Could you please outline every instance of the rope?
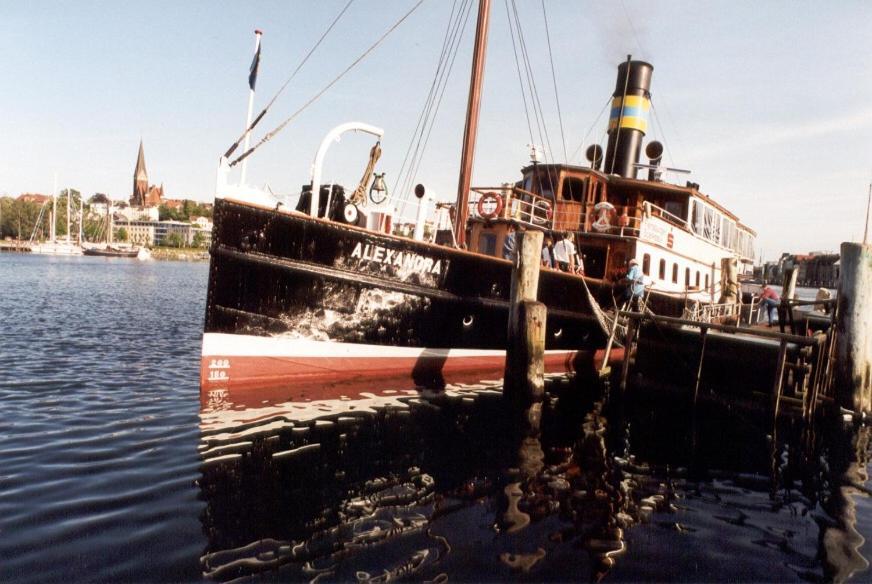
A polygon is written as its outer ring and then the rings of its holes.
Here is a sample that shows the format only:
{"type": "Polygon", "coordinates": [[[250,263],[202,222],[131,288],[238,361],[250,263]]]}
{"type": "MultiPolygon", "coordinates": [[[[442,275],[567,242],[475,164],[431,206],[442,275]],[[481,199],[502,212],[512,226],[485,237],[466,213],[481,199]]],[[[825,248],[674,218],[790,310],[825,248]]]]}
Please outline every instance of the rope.
{"type": "Polygon", "coordinates": [[[521,73],[514,33],[514,28],[512,22],[508,4],[508,0],[504,0],[509,26],[509,30],[512,43],[514,56],[519,83],[521,90],[526,120],[531,144],[535,142],[533,135],[528,106],[526,96],[526,92],[521,73]]]}
{"type": "Polygon", "coordinates": [[[574,159],[576,156],[584,146],[588,138],[598,124],[604,112],[608,109],[610,105],[612,100],[612,96],[609,96],[604,105],[602,109],[596,118],[593,123],[585,134],[580,144],[573,153],[570,159],[574,159]]]}
{"type": "Polygon", "coordinates": [[[542,11],[544,20],[550,65],[551,65],[552,78],[554,89],[557,110],[560,130],[564,157],[564,162],[568,164],[569,160],[567,156],[566,142],[563,123],[556,78],[556,73],[554,65],[548,20],[545,5],[545,0],[541,0],[542,11]]]}
{"type": "Polygon", "coordinates": [[[418,0],[418,2],[396,22],[374,43],[337,76],[303,105],[274,129],[265,135],[257,144],[235,159],[230,165],[232,167],[246,158],[261,146],[270,140],[282,130],[301,113],[316,101],[351,70],[368,56],[373,51],[421,5],[424,0],[418,0]]]}
{"type": "Polygon", "coordinates": [[[381,156],[382,152],[379,140],[371,149],[368,163],[365,169],[364,173],[358,186],[348,201],[351,203],[357,205],[366,203],[366,187],[373,173],[375,165],[381,156]]]}
{"type": "Polygon", "coordinates": [[[397,189],[406,166],[410,154],[412,150],[412,146],[425,119],[425,115],[435,94],[437,82],[440,78],[440,74],[449,43],[449,39],[453,23],[457,0],[453,1],[451,11],[446,28],[442,47],[437,65],[425,103],[419,115],[416,126],[410,139],[403,160],[393,187],[394,192],[398,192],[397,189]]]}
{"type": "Polygon", "coordinates": [[[403,214],[411,192],[411,186],[416,177],[424,156],[435,121],[439,111],[456,58],[460,42],[468,20],[472,5],[471,0],[463,0],[457,12],[453,5],[443,43],[443,47],[431,87],[405,155],[404,160],[394,185],[394,191],[400,193],[401,201],[399,215],[403,214]],[[396,189],[400,184],[400,191],[396,189]],[[405,178],[402,177],[405,169],[405,178]]]}
{"type": "Polygon", "coordinates": [[[264,116],[279,96],[285,89],[314,52],[334,27],[353,2],[355,0],[349,0],[345,6],[334,19],[331,24],[305,56],[292,73],[259,114],[254,119],[241,135],[231,146],[224,155],[225,158],[229,158],[239,145],[264,116]]]}
{"type": "Polygon", "coordinates": [[[515,0],[511,0],[517,28],[519,44],[521,49],[521,54],[523,58],[531,95],[531,101],[540,137],[540,142],[547,147],[545,155],[546,163],[550,164],[549,157],[549,153],[553,151],[545,122],[543,110],[539,98],[532,67],[530,61],[524,38],[523,31],[515,0]]]}

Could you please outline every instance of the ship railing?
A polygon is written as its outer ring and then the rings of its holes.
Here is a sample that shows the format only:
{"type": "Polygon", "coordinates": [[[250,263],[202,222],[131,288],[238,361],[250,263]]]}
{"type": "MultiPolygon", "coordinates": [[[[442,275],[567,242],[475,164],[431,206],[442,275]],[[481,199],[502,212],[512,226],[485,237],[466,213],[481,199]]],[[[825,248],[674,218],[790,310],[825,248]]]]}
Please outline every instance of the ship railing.
{"type": "Polygon", "coordinates": [[[720,322],[729,318],[738,318],[741,313],[741,303],[706,304],[697,302],[693,302],[684,307],[682,318],[699,322],[710,323],[720,322]]]}
{"type": "Polygon", "coordinates": [[[501,187],[476,187],[471,189],[469,200],[469,216],[488,220],[499,219],[510,220],[520,224],[539,229],[550,230],[555,225],[554,205],[550,199],[516,187],[508,186],[501,187]]]}
{"type": "Polygon", "coordinates": [[[646,201],[643,204],[644,215],[647,217],[658,217],[667,222],[688,230],[689,225],[686,219],[677,216],[658,206],[646,201]]]}

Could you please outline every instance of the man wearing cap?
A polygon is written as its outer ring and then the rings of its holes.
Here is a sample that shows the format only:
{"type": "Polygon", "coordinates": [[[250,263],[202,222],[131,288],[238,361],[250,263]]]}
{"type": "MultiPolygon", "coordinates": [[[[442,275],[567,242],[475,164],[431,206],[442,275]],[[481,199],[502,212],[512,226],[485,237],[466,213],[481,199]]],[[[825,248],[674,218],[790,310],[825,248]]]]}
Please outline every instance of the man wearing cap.
{"type": "Polygon", "coordinates": [[[630,259],[628,263],[629,268],[626,276],[627,286],[624,295],[625,302],[629,302],[629,308],[636,311],[640,310],[640,300],[644,291],[643,274],[636,259],[630,259]]]}

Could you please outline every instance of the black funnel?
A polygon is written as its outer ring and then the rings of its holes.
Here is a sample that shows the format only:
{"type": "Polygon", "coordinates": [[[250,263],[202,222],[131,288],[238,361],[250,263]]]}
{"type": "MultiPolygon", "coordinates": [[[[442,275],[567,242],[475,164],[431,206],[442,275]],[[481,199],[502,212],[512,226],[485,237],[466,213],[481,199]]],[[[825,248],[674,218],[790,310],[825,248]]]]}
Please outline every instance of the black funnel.
{"type": "Polygon", "coordinates": [[[613,96],[608,133],[609,137],[605,159],[604,170],[607,174],[617,174],[624,177],[636,178],[636,169],[634,165],[639,162],[642,140],[647,129],[647,118],[650,107],[650,88],[653,66],[647,62],[630,60],[629,56],[627,61],[619,65],[616,86],[613,96]]]}

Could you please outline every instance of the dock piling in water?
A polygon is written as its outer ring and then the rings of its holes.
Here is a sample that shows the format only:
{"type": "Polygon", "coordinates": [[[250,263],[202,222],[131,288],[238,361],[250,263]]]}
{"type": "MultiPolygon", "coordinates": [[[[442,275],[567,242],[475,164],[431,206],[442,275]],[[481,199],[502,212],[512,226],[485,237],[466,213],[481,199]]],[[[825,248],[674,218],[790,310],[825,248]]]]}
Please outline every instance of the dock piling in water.
{"type": "Polygon", "coordinates": [[[526,231],[516,233],[516,252],[512,274],[504,383],[504,394],[507,399],[524,411],[528,430],[537,431],[542,400],[544,396],[544,353],[547,310],[544,304],[536,301],[537,297],[543,235],[540,231],[526,231]]]}
{"type": "Polygon", "coordinates": [[[835,383],[839,405],[859,413],[872,411],[872,321],[869,317],[872,312],[872,245],[849,242],[841,244],[841,262],[835,335],[835,383]]]}

